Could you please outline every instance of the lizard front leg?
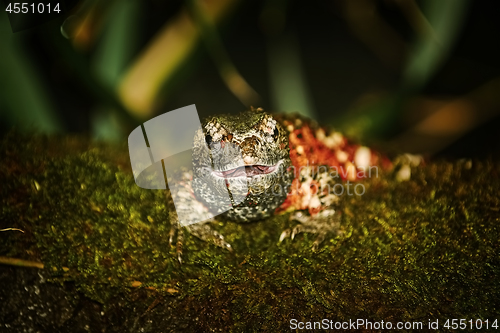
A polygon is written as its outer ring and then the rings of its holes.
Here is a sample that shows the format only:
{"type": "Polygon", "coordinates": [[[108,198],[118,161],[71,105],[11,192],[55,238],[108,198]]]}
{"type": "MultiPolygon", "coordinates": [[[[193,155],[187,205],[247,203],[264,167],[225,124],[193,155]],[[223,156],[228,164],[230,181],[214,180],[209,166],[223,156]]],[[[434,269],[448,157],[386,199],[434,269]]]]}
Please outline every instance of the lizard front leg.
{"type": "Polygon", "coordinates": [[[328,234],[330,233],[335,234],[340,234],[340,228],[339,230],[340,223],[339,216],[332,207],[331,209],[326,209],[314,215],[310,215],[304,211],[298,211],[293,213],[290,217],[291,220],[298,221],[300,224],[292,228],[284,230],[280,236],[279,242],[281,242],[289,236],[292,240],[300,233],[308,233],[315,234],[316,238],[312,247],[315,252],[328,234]]]}
{"type": "Polygon", "coordinates": [[[171,228],[169,236],[169,245],[173,245],[175,236],[177,235],[176,248],[177,257],[180,263],[182,263],[182,256],[184,241],[184,232],[187,231],[191,234],[204,241],[213,243],[217,246],[232,251],[231,245],[225,241],[223,236],[210,226],[215,221],[205,205],[202,204],[195,196],[192,187],[192,174],[188,172],[184,172],[176,177],[177,181],[166,193],[167,204],[169,208],[170,216],[171,228]],[[178,217],[182,216],[182,223],[178,217]]]}
{"type": "Polygon", "coordinates": [[[188,232],[198,238],[202,240],[207,242],[211,242],[217,246],[228,250],[232,252],[232,248],[231,244],[225,241],[224,236],[212,228],[211,225],[214,221],[213,219],[198,223],[193,224],[186,226],[182,226],[179,222],[177,218],[176,221],[172,224],[170,232],[169,241],[170,246],[174,246],[174,239],[177,234],[177,238],[175,243],[176,249],[177,258],[180,263],[182,263],[182,258],[184,242],[184,232],[188,232]]]}
{"type": "Polygon", "coordinates": [[[319,167],[306,167],[301,170],[301,174],[294,181],[288,200],[294,203],[295,211],[290,215],[290,219],[301,223],[294,227],[284,230],[280,236],[279,243],[289,237],[293,240],[298,233],[311,233],[317,236],[313,244],[313,250],[317,250],[318,246],[325,238],[327,234],[339,234],[340,219],[336,209],[339,193],[338,188],[342,188],[344,185],[338,182],[339,179],[328,173],[327,169],[319,167]]]}

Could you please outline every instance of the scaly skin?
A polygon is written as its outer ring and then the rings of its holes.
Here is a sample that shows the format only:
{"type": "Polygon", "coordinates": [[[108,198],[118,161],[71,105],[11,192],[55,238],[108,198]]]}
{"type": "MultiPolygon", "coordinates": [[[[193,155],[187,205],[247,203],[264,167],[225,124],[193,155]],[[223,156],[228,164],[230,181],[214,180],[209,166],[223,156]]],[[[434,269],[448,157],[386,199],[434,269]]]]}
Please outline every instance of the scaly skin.
{"type": "Polygon", "coordinates": [[[288,141],[288,133],[272,116],[259,109],[255,109],[235,116],[220,115],[209,118],[203,123],[203,134],[200,130],[195,136],[193,154],[193,164],[194,178],[193,187],[195,195],[212,211],[218,211],[221,202],[229,195],[232,201],[232,209],[225,213],[229,219],[239,222],[246,222],[259,220],[271,216],[279,205],[286,199],[286,191],[277,191],[290,185],[293,179],[288,141]],[[243,202],[237,204],[233,198],[244,198],[243,202]]]}
{"type": "MultiPolygon", "coordinates": [[[[194,196],[200,201],[197,205],[177,205],[177,209],[184,209],[195,219],[208,211],[220,213],[221,209],[217,203],[230,195],[232,208],[224,213],[228,218],[237,222],[246,222],[260,220],[275,214],[292,212],[291,218],[301,223],[292,230],[285,230],[280,237],[280,241],[289,236],[293,239],[297,233],[306,232],[317,234],[316,247],[323,239],[326,233],[338,231],[338,215],[334,212],[340,189],[341,181],[354,181],[368,176],[367,169],[371,166],[389,167],[391,162],[367,148],[350,142],[340,133],[335,131],[329,132],[311,122],[297,116],[271,115],[260,109],[253,108],[236,116],[224,115],[210,117],[203,122],[202,130],[195,134],[193,153],[193,175],[184,172],[181,181],[186,184],[183,190],[185,195],[194,196]],[[240,204],[231,199],[238,196],[246,198],[240,204]],[[246,186],[241,186],[241,181],[246,182],[246,186]]],[[[186,227],[193,234],[203,240],[212,241],[218,246],[231,250],[231,246],[225,241],[223,236],[212,229],[209,221],[192,224],[186,227]]],[[[179,232],[178,251],[180,261],[182,236],[179,232]]],[[[170,241],[179,226],[174,225],[170,241]]]]}

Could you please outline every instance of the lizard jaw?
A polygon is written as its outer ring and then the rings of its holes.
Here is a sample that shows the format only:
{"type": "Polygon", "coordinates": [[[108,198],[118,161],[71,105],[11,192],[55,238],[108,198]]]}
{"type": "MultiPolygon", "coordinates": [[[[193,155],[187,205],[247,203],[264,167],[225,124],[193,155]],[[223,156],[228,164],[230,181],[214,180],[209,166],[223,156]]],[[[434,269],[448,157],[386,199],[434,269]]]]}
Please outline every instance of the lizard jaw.
{"type": "Polygon", "coordinates": [[[274,173],[278,170],[278,168],[282,161],[280,161],[276,164],[271,166],[258,164],[253,164],[241,166],[227,170],[223,171],[212,171],[212,174],[220,178],[234,178],[245,177],[250,178],[261,175],[266,175],[274,173]]]}

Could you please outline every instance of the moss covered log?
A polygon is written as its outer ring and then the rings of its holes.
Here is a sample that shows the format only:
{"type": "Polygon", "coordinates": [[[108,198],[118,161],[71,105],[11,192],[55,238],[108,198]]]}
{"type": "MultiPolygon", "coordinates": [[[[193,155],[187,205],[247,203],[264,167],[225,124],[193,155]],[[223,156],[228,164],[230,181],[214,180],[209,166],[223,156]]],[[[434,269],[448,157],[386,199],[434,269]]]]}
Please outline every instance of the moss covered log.
{"type": "Polygon", "coordinates": [[[383,173],[364,182],[365,195],[341,196],[339,206],[341,233],[327,238],[316,252],[311,250],[315,236],[303,234],[279,244],[278,239],[283,230],[294,225],[286,213],[255,223],[243,224],[221,221],[217,227],[235,249],[232,253],[186,235],[182,266],[177,260],[175,248],[169,244],[170,220],[165,191],[142,189],[135,185],[128,158],[127,147],[92,143],[84,138],[29,136],[10,133],[0,144],[0,229],[15,228],[25,231],[7,230],[0,232],[0,256],[41,262],[54,283],[75,283],[75,291],[101,303],[104,312],[119,306],[137,309],[137,317],[163,318],[153,328],[176,331],[181,328],[188,331],[289,331],[291,318],[303,322],[323,320],[344,321],[363,319],[388,322],[421,321],[426,328],[429,320],[455,318],[500,320],[500,164],[489,161],[438,161],[412,168],[410,181],[397,181],[393,173],[383,173]]]}

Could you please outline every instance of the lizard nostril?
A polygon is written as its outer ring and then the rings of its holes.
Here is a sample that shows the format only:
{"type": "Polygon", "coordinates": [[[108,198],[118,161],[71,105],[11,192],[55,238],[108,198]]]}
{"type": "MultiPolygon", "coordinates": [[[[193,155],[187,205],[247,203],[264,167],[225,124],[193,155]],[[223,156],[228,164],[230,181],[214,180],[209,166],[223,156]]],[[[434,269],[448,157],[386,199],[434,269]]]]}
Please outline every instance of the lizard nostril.
{"type": "Polygon", "coordinates": [[[205,140],[208,146],[210,146],[210,145],[212,142],[212,137],[210,135],[206,135],[205,138],[205,140]]]}

